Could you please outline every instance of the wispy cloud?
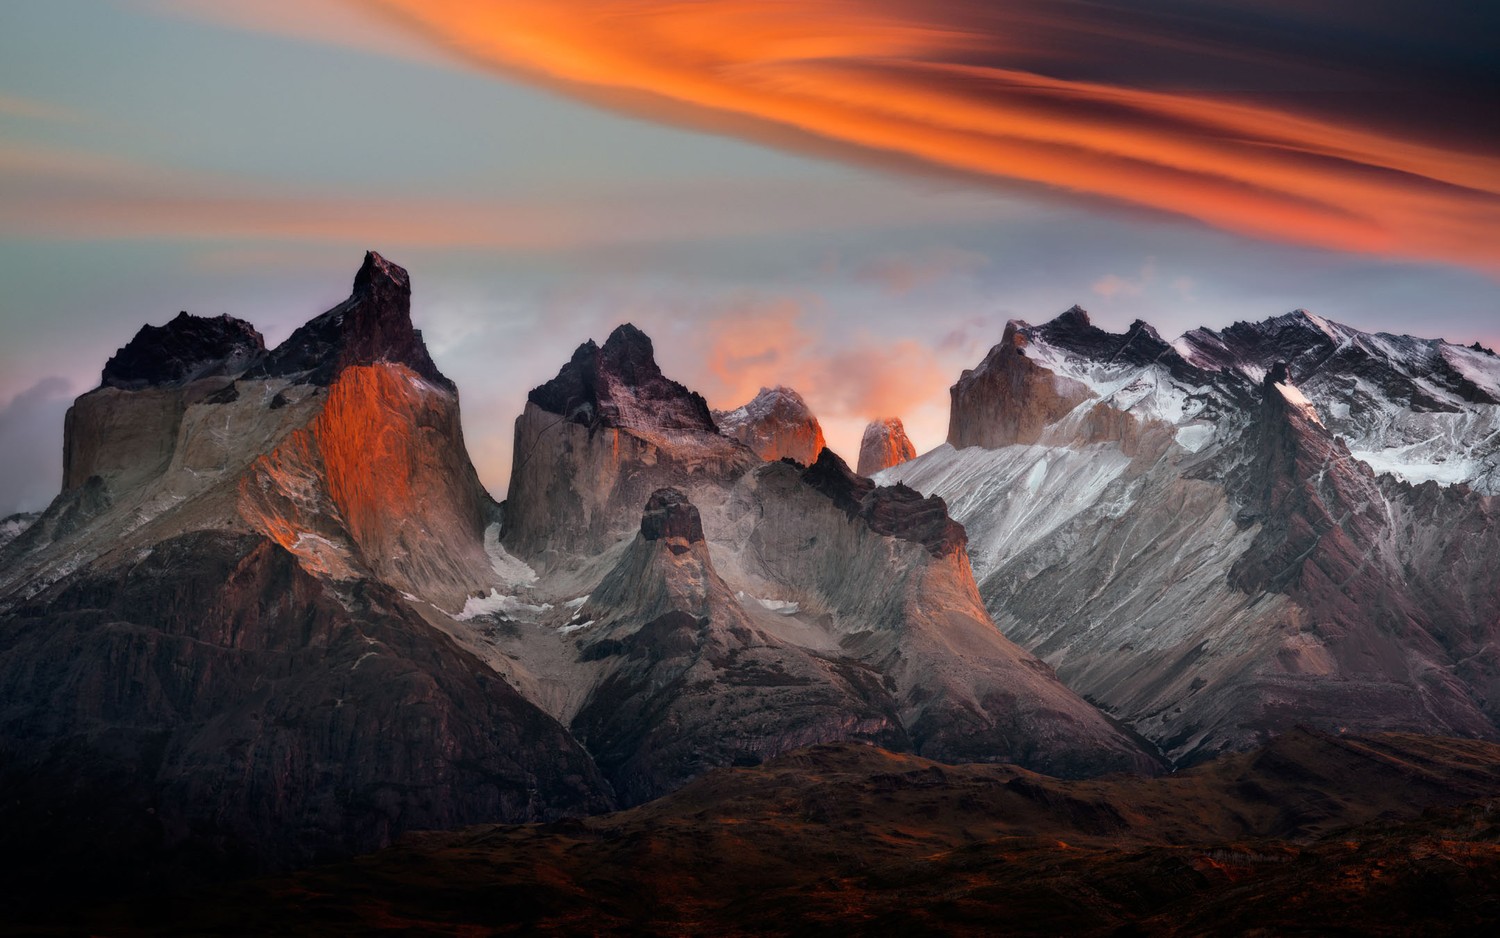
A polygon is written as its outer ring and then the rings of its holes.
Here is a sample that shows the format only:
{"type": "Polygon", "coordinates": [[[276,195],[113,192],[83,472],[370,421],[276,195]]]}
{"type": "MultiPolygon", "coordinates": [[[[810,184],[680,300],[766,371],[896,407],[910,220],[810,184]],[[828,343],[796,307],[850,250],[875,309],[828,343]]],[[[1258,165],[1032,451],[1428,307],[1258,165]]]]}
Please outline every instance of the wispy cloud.
{"type": "Polygon", "coordinates": [[[869,198],[869,185],[826,186],[812,180],[703,178],[655,182],[586,181],[561,189],[455,197],[385,190],[377,192],[300,187],[271,181],[137,164],[119,157],[17,142],[0,144],[0,182],[8,196],[0,202],[0,237],[70,240],[147,239],[206,239],[335,244],[379,243],[396,248],[429,247],[548,252],[662,244],[920,223],[994,221],[1010,209],[1000,201],[931,194],[882,193],[882,199],[869,198]]]}
{"type": "Polygon", "coordinates": [[[0,91],[0,118],[17,118],[62,123],[78,123],[84,120],[83,114],[75,109],[51,102],[13,95],[0,91]]]}
{"type": "Polygon", "coordinates": [[[1222,0],[1186,10],[1163,0],[1142,4],[870,0],[707,0],[691,3],[656,0],[362,0],[442,44],[456,58],[549,84],[601,103],[781,144],[831,146],[848,157],[890,159],[1163,211],[1259,238],[1382,255],[1435,259],[1493,271],[1500,267],[1500,164],[1494,135],[1464,127],[1483,123],[1476,77],[1451,63],[1468,61],[1406,19],[1356,4],[1253,5],[1222,0]]]}

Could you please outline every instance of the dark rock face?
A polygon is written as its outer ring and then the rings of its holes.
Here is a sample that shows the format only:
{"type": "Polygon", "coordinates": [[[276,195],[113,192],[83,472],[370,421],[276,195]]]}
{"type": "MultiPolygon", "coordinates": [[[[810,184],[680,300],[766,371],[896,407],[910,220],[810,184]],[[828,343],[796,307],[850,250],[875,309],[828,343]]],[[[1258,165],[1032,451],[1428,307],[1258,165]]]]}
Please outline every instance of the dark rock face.
{"type": "Polygon", "coordinates": [[[150,883],[304,865],[381,847],[404,831],[496,819],[541,820],[609,808],[609,789],[564,729],[406,608],[392,589],[369,581],[340,589],[303,571],[293,556],[262,537],[198,531],[161,543],[136,565],[78,573],[49,595],[6,616],[0,660],[0,838],[7,861],[22,858],[44,877],[59,867],[102,877],[89,885],[112,892],[150,883]]]}
{"type": "MultiPolygon", "coordinates": [[[[951,411],[948,442],[956,448],[971,446],[996,447],[1005,445],[1035,443],[1046,429],[1091,396],[1083,385],[1053,373],[1029,360],[1026,355],[1027,336],[1013,322],[1007,326],[1000,343],[993,348],[978,368],[965,371],[951,389],[951,411]]],[[[1083,315],[1081,328],[1092,329],[1083,315]]]]}
{"type": "Polygon", "coordinates": [[[404,364],[423,377],[451,391],[457,389],[437,368],[410,318],[411,284],[406,270],[371,251],[367,253],[348,299],[297,329],[288,339],[268,354],[263,363],[251,371],[252,376],[296,376],[315,384],[328,385],[346,367],[388,362],[404,364]]]}
{"type": "Polygon", "coordinates": [[[946,503],[937,496],[924,496],[905,485],[879,486],[867,478],[854,474],[836,454],[825,448],[815,463],[803,472],[801,480],[828,498],[851,518],[861,518],[874,532],[920,544],[936,557],[948,556],[964,548],[968,540],[964,528],[948,516],[946,503]]]}
{"type": "Polygon", "coordinates": [[[146,387],[176,387],[200,378],[238,375],[256,363],[265,352],[264,339],[250,324],[230,316],[200,317],[183,312],[163,326],[145,326],[106,363],[101,378],[101,386],[131,390],[146,387]]]}
{"type": "Polygon", "coordinates": [[[550,381],[532,390],[528,399],[546,411],[584,425],[627,428],[648,427],[665,430],[683,429],[716,432],[717,428],[704,398],[664,376],[655,360],[652,340],[628,322],[614,329],[601,349],[591,340],[578,347],[569,363],[550,381]]]}
{"type": "Polygon", "coordinates": [[[683,493],[675,489],[665,488],[653,493],[645,508],[641,521],[641,537],[648,541],[671,540],[677,539],[689,544],[702,542],[704,538],[701,520],[698,510],[683,493]]]}

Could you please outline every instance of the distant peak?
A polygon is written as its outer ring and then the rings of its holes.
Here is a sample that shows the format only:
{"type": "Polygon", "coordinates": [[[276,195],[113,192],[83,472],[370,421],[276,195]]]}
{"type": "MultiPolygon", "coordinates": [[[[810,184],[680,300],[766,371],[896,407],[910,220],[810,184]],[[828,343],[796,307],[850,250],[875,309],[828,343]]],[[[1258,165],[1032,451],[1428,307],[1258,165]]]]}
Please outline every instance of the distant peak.
{"type": "Polygon", "coordinates": [[[630,323],[625,323],[612,330],[601,349],[604,355],[612,359],[632,358],[647,361],[654,365],[654,343],[646,333],[630,323]]]}
{"type": "Polygon", "coordinates": [[[739,420],[767,416],[774,412],[790,410],[800,416],[811,418],[811,412],[804,398],[795,390],[789,387],[778,385],[773,387],[761,387],[757,394],[748,402],[731,411],[715,412],[721,416],[739,420]]]}
{"type": "Polygon", "coordinates": [[[1337,342],[1341,340],[1341,333],[1351,333],[1356,331],[1332,322],[1304,308],[1298,308],[1286,313],[1266,320],[1261,324],[1273,332],[1291,329],[1307,332],[1317,332],[1330,341],[1337,342]]]}
{"type": "Polygon", "coordinates": [[[730,411],[714,411],[714,417],[720,432],[745,444],[761,458],[768,461],[789,457],[800,464],[807,465],[815,461],[826,442],[820,424],[801,395],[790,387],[762,387],[752,400],[730,411]]]}
{"type": "Polygon", "coordinates": [[[641,430],[695,430],[717,434],[717,428],[702,396],[665,377],[655,359],[652,339],[632,324],[626,323],[614,329],[601,347],[591,340],[582,343],[554,378],[530,391],[529,402],[572,421],[592,426],[609,426],[641,430]]]}
{"type": "Polygon", "coordinates": [[[654,357],[654,344],[648,335],[630,323],[624,323],[612,331],[599,351],[599,357],[602,367],[628,385],[635,386],[660,378],[662,373],[654,357]]]}
{"type": "Polygon", "coordinates": [[[757,399],[784,398],[800,404],[804,403],[804,399],[795,389],[782,385],[777,385],[773,387],[762,387],[757,395],[757,399]]]}
{"type": "Polygon", "coordinates": [[[901,419],[896,417],[872,419],[863,432],[858,460],[858,474],[867,477],[886,468],[915,458],[915,449],[906,434],[901,419]]]}

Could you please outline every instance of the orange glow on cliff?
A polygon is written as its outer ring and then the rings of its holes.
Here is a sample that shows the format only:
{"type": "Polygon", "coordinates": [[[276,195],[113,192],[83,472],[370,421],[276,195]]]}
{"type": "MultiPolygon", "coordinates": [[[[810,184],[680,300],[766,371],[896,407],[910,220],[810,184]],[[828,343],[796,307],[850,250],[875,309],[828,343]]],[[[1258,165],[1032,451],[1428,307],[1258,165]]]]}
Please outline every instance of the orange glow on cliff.
{"type": "Polygon", "coordinates": [[[894,156],[999,180],[1020,181],[1187,216],[1220,228],[1261,238],[1361,252],[1459,262],[1490,271],[1500,267],[1500,158],[1430,146],[1417,140],[1199,92],[1153,90],[1058,78],[1019,69],[971,65],[976,52],[990,59],[1033,51],[1031,23],[999,6],[990,19],[962,18],[960,5],[800,0],[796,3],[726,0],[688,3],[612,0],[565,3],[526,0],[366,0],[416,25],[463,57],[604,103],[775,141],[791,130],[859,154],[894,156]]]}
{"type": "Polygon", "coordinates": [[[455,399],[401,364],[380,363],[346,368],[326,391],[326,398],[310,423],[291,432],[270,454],[259,457],[240,487],[240,511],[250,522],[318,572],[348,577],[355,561],[405,587],[435,590],[461,606],[465,588],[477,582],[489,565],[478,546],[482,539],[481,488],[465,455],[455,399]]]}

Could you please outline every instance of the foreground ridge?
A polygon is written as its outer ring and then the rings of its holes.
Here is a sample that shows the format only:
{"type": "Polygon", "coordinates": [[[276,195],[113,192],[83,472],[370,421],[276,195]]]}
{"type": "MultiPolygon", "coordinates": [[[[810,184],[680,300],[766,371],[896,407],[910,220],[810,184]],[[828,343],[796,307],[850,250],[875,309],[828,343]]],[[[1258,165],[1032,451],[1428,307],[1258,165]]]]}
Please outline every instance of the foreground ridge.
{"type": "Polygon", "coordinates": [[[1496,796],[1500,750],[1488,743],[1406,736],[1338,737],[1295,730],[1256,752],[1226,757],[1171,777],[1063,782],[1007,766],[949,766],[864,746],[820,746],[788,754],[759,768],[717,772],[661,800],[628,812],[531,828],[487,827],[414,836],[397,847],[352,863],[199,895],[173,908],[173,927],[213,932],[223,921],[265,932],[312,934],[329,927],[374,928],[393,920],[421,930],[500,927],[565,933],[694,929],[734,935],[800,931],[827,923],[860,935],[927,931],[980,935],[1002,927],[1017,934],[1115,935],[1128,928],[1169,935],[1352,929],[1374,933],[1468,934],[1494,921],[1493,893],[1500,880],[1500,845],[1488,803],[1496,796]],[[441,872],[441,892],[416,870],[441,872]]]}

